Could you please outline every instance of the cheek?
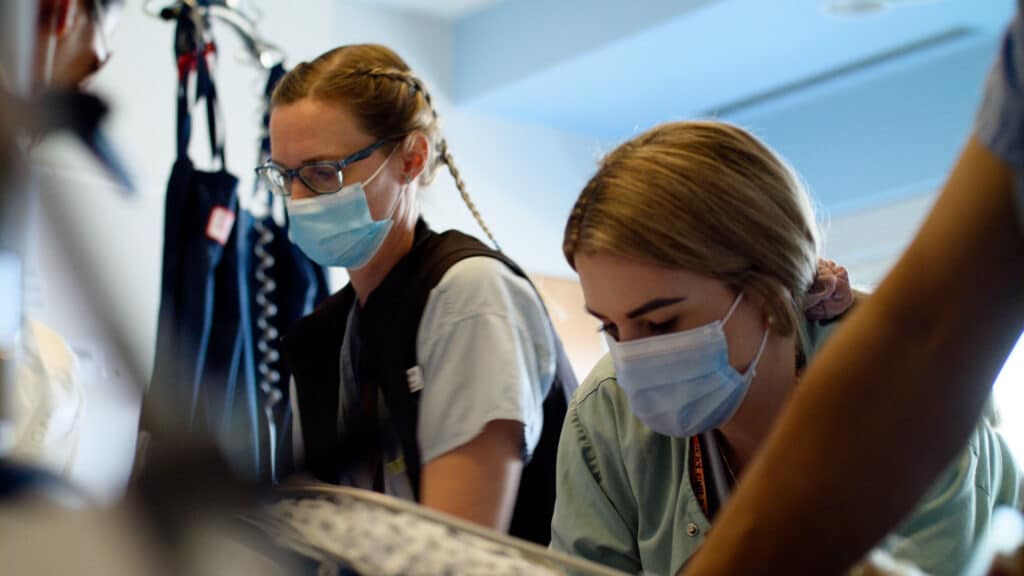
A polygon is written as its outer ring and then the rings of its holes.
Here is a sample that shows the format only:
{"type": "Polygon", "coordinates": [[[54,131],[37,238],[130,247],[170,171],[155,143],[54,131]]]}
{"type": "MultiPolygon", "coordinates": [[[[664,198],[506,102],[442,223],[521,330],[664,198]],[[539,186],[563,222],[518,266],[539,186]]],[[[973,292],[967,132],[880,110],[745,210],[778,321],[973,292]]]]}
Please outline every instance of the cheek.
{"type": "Polygon", "coordinates": [[[724,328],[728,344],[729,363],[741,373],[747,370],[758,350],[766,328],[761,315],[754,309],[740,307],[724,328]]]}
{"type": "Polygon", "coordinates": [[[399,196],[402,192],[402,187],[395,184],[382,173],[368,186],[364,186],[364,188],[371,215],[375,221],[395,216],[393,212],[397,210],[396,203],[400,200],[399,196]]]}

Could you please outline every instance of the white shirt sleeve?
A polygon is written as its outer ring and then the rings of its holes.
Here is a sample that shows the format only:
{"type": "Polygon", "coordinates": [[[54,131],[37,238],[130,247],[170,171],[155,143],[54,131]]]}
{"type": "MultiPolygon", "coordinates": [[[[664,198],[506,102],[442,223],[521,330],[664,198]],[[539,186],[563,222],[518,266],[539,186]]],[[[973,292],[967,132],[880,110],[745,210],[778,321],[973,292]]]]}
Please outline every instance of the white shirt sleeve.
{"type": "Polygon", "coordinates": [[[1016,13],[1008,28],[1001,44],[996,63],[990,73],[985,88],[985,92],[975,127],[978,138],[987,148],[1014,169],[1018,215],[1024,227],[1024,13],[1024,0],[1018,0],[1016,13]]]}
{"type": "Polygon", "coordinates": [[[557,359],[552,331],[541,300],[531,285],[498,260],[490,257],[473,257],[461,261],[450,269],[430,294],[421,320],[417,337],[417,352],[423,387],[419,406],[418,436],[423,464],[465,444],[477,436],[489,421],[504,419],[518,421],[524,424],[524,457],[528,459],[538,441],[543,423],[543,401],[553,382],[557,359]]]}

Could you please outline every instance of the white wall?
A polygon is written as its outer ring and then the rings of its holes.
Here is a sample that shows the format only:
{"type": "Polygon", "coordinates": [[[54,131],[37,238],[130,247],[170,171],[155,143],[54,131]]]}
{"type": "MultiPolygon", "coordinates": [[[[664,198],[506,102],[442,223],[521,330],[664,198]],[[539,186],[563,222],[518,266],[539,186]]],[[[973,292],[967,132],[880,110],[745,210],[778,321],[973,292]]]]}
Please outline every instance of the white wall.
{"type": "Polygon", "coordinates": [[[913,197],[865,210],[856,211],[831,218],[827,212],[819,214],[824,240],[824,255],[847,268],[854,284],[868,288],[876,286],[891,268],[910,242],[923,221],[935,200],[937,194],[931,193],[913,197]]]}

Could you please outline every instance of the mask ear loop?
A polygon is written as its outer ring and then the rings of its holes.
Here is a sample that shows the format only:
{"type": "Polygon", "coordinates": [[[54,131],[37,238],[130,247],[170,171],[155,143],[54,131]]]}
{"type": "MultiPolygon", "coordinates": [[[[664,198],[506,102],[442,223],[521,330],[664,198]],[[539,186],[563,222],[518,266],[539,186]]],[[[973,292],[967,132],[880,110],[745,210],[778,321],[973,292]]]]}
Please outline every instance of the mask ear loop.
{"type": "Polygon", "coordinates": [[[740,292],[739,294],[725,316],[722,321],[722,327],[727,323],[742,300],[744,296],[744,292],[740,292]]]}
{"type": "Polygon", "coordinates": [[[761,343],[757,352],[747,371],[751,379],[756,375],[756,369],[765,349],[770,332],[770,328],[766,327],[761,343]]]}
{"type": "Polygon", "coordinates": [[[362,182],[361,184],[364,188],[370,184],[383,170],[385,166],[389,163],[394,154],[397,147],[395,147],[378,167],[371,176],[362,182]]]}
{"type": "MultiPolygon", "coordinates": [[[[770,328],[766,326],[759,348],[746,373],[745,378],[748,374],[752,378],[756,373],[756,368],[764,352],[770,332],[770,328]]],[[[742,300],[744,295],[742,291],[740,293],[728,311],[722,322],[723,328],[735,311],[742,300]]]]}
{"type": "MultiPolygon", "coordinates": [[[[398,147],[395,146],[384,161],[370,177],[361,183],[365,196],[365,187],[377,177],[377,176],[390,161],[398,147]]],[[[410,180],[406,177],[405,185],[400,193],[396,195],[389,209],[386,217],[381,220],[390,220],[392,219],[397,208],[398,202],[404,193],[410,180]]]]}

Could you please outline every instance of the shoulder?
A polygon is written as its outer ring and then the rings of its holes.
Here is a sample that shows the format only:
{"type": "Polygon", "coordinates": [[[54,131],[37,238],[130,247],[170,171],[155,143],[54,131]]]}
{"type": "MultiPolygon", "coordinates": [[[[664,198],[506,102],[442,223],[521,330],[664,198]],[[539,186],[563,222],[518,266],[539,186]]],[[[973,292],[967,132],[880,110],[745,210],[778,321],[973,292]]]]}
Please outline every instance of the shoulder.
{"type": "Polygon", "coordinates": [[[854,289],[854,302],[850,309],[836,318],[824,321],[820,321],[804,318],[802,323],[798,328],[800,332],[800,338],[806,354],[809,361],[820,350],[842,324],[846,317],[859,306],[863,306],[871,294],[854,289]]]}
{"type": "Polygon", "coordinates": [[[582,410],[586,411],[598,409],[601,404],[617,401],[620,397],[624,399],[625,395],[618,386],[613,363],[610,354],[605,354],[598,362],[580,385],[572,399],[572,406],[577,410],[582,410]]]}
{"type": "Polygon", "coordinates": [[[1015,462],[998,433],[982,418],[959,454],[936,480],[912,513],[897,530],[886,539],[886,546],[894,556],[909,560],[918,565],[927,573],[941,573],[944,566],[958,573],[968,559],[977,542],[989,527],[995,509],[1001,506],[1019,507],[1020,475],[1015,462]]]}
{"type": "Polygon", "coordinates": [[[977,488],[993,499],[999,505],[1018,507],[1020,503],[1020,493],[1024,479],[1018,462],[1002,434],[991,425],[988,416],[983,416],[976,427],[968,445],[971,456],[977,463],[977,470],[974,480],[977,488]]]}
{"type": "Polygon", "coordinates": [[[500,260],[487,256],[474,256],[457,262],[444,275],[432,291],[428,303],[436,303],[447,307],[444,311],[450,319],[480,314],[510,314],[514,312],[534,316],[543,314],[543,306],[538,295],[528,280],[518,275],[500,260]]]}
{"type": "Polygon", "coordinates": [[[924,501],[924,507],[928,509],[943,507],[951,509],[971,510],[971,515],[983,519],[987,519],[995,505],[1017,506],[1021,479],[1018,465],[1001,435],[991,427],[986,418],[982,417],[960,452],[931,487],[924,501]]]}
{"type": "Polygon", "coordinates": [[[517,274],[503,262],[496,258],[488,256],[473,256],[456,262],[442,277],[435,290],[478,290],[482,288],[498,289],[528,287],[530,282],[517,274]]]}
{"type": "Polygon", "coordinates": [[[618,386],[613,363],[610,355],[606,354],[595,366],[578,388],[570,403],[568,417],[588,436],[600,435],[615,436],[617,440],[636,439],[654,434],[630,411],[629,401],[623,390],[618,386]]]}
{"type": "Polygon", "coordinates": [[[976,120],[975,130],[980,140],[988,149],[1017,170],[1024,168],[1024,139],[1021,135],[1021,129],[1024,125],[1024,108],[1021,104],[1019,79],[1024,71],[1024,19],[1022,2],[1018,2],[1018,9],[1003,38],[997,61],[990,71],[985,87],[985,91],[976,120]]]}

